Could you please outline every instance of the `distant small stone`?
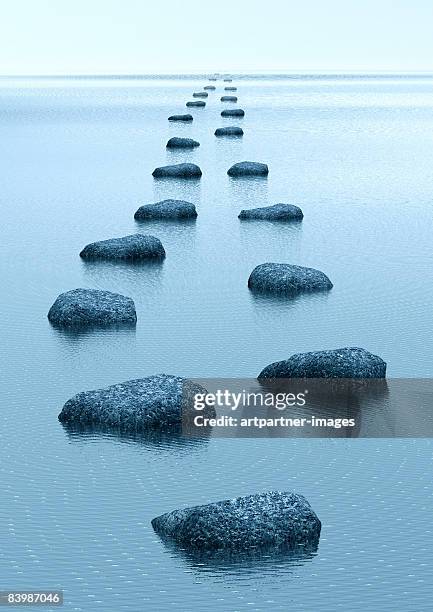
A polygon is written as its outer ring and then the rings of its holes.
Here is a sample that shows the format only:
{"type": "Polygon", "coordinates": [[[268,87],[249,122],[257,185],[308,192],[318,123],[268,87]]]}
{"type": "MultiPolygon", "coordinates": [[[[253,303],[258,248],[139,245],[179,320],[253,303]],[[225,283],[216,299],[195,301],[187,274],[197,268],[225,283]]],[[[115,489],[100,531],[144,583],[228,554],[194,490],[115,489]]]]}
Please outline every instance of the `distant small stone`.
{"type": "Polygon", "coordinates": [[[198,217],[195,205],[187,201],[168,199],[159,202],[141,206],[135,213],[134,218],[139,221],[156,219],[167,220],[189,219],[198,217]]]}
{"type": "Polygon", "coordinates": [[[156,168],[151,175],[155,178],[174,178],[193,179],[197,179],[202,176],[202,172],[199,166],[195,164],[189,163],[179,163],[181,164],[170,165],[156,168]]]}
{"type": "Polygon", "coordinates": [[[362,348],[354,347],[346,347],[338,349],[294,354],[287,360],[273,363],[264,368],[258,377],[259,379],[278,378],[354,378],[358,379],[385,378],[386,374],[386,361],[362,348]]]}
{"type": "Polygon", "coordinates": [[[278,221],[299,221],[303,219],[303,211],[296,205],[280,203],[270,206],[252,209],[242,210],[238,216],[241,219],[261,220],[278,221]]]}
{"type": "Polygon", "coordinates": [[[242,117],[245,115],[245,111],[242,109],[237,108],[235,109],[227,109],[222,111],[221,114],[222,117],[242,117]]]}
{"type": "Polygon", "coordinates": [[[232,82],[232,79],[230,78],[224,78],[224,80],[223,78],[224,82],[232,82]]]}
{"type": "Polygon", "coordinates": [[[60,294],[48,312],[48,319],[55,326],[65,328],[72,328],[88,326],[103,326],[115,324],[135,324],[137,319],[134,302],[131,298],[112,292],[93,289],[85,289],[79,288],[60,294]]]}
{"type": "Polygon", "coordinates": [[[209,86],[205,86],[204,89],[205,90],[213,91],[216,90],[216,87],[212,85],[207,85],[209,86]]]}
{"type": "Polygon", "coordinates": [[[332,289],[333,285],[329,278],[321,271],[311,268],[288,264],[280,263],[264,263],[256,267],[252,272],[248,281],[248,287],[252,290],[262,293],[269,294],[295,295],[306,292],[326,291],[332,289]]]}
{"type": "Polygon", "coordinates": [[[269,172],[268,166],[264,163],[244,161],[235,164],[228,169],[227,174],[232,177],[255,176],[267,176],[269,172]]]}
{"type": "Polygon", "coordinates": [[[206,102],[202,100],[198,100],[194,101],[188,101],[186,104],[187,107],[204,107],[206,106],[206,102]]]}
{"type": "Polygon", "coordinates": [[[244,133],[242,128],[234,126],[227,126],[229,127],[218,128],[215,132],[215,136],[220,137],[222,136],[239,137],[243,136],[244,133]]]}
{"type": "Polygon", "coordinates": [[[169,121],[178,122],[189,122],[193,121],[193,116],[190,114],[179,114],[177,115],[173,115],[168,118],[169,121]]]}
{"type": "Polygon", "coordinates": [[[222,96],[221,99],[222,102],[237,102],[238,100],[239,99],[235,96],[222,96]]]}
{"type": "Polygon", "coordinates": [[[167,143],[166,148],[194,148],[200,146],[200,143],[190,138],[172,137],[167,143]]]}
{"type": "Polygon", "coordinates": [[[228,86],[223,88],[225,89],[223,90],[228,91],[237,91],[237,87],[232,86],[228,86]]]}
{"type": "Polygon", "coordinates": [[[217,81],[217,78],[215,77],[211,77],[210,76],[209,81],[213,82],[217,81]]]}
{"type": "Polygon", "coordinates": [[[154,236],[139,234],[133,234],[124,237],[105,240],[92,243],[84,247],[80,254],[83,259],[96,260],[139,260],[153,258],[165,258],[165,250],[160,240],[154,236]]]}
{"type": "Polygon", "coordinates": [[[208,97],[208,93],[205,91],[201,92],[195,92],[191,95],[196,98],[206,98],[208,97]]]}

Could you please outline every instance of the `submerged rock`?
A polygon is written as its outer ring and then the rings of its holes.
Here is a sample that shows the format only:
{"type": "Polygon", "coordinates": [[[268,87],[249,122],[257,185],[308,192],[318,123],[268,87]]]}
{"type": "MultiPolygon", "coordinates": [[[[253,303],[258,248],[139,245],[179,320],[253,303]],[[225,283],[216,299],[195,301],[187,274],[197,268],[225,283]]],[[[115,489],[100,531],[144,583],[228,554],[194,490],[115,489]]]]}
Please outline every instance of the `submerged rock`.
{"type": "Polygon", "coordinates": [[[236,108],[234,109],[227,109],[222,111],[221,114],[222,117],[242,117],[245,115],[245,111],[242,109],[236,108]]]}
{"type": "Polygon", "coordinates": [[[198,100],[194,101],[188,101],[186,104],[187,107],[204,107],[206,106],[206,102],[202,100],[198,100]]]}
{"type": "Polygon", "coordinates": [[[207,85],[209,86],[205,86],[204,89],[205,90],[213,91],[216,90],[216,87],[212,85],[207,85]]]}
{"type": "Polygon", "coordinates": [[[205,91],[201,92],[195,92],[191,95],[196,98],[206,98],[208,97],[208,93],[205,91]]]}
{"type": "Polygon", "coordinates": [[[289,204],[280,203],[270,206],[252,209],[242,210],[237,218],[244,219],[278,221],[287,221],[302,220],[304,215],[302,211],[298,206],[289,204]]]}
{"type": "Polygon", "coordinates": [[[168,140],[166,147],[169,148],[194,148],[200,146],[200,143],[190,138],[173,137],[168,140]]]}
{"type": "Polygon", "coordinates": [[[165,250],[160,240],[156,237],[149,235],[137,234],[133,234],[124,237],[105,240],[92,243],[88,245],[80,252],[80,256],[84,259],[119,260],[139,260],[153,258],[165,258],[165,250]]]}
{"type": "Polygon", "coordinates": [[[248,287],[253,290],[262,293],[280,294],[295,295],[300,293],[330,290],[334,286],[329,278],[321,271],[311,268],[288,264],[280,263],[264,263],[256,267],[252,272],[248,281],[248,287]]]}
{"type": "Polygon", "coordinates": [[[211,77],[210,76],[209,81],[213,82],[217,81],[217,78],[215,77],[211,77]]]}
{"type": "MultiPolygon", "coordinates": [[[[66,402],[58,418],[63,423],[90,424],[99,424],[117,429],[130,431],[163,430],[179,429],[182,423],[190,420],[197,413],[193,408],[193,396],[197,393],[206,393],[205,389],[199,385],[181,377],[163,374],[158,374],[117,384],[101,389],[79,393],[66,402]]],[[[206,408],[206,415],[211,418],[215,416],[214,408],[206,408]]]]}
{"type": "Polygon", "coordinates": [[[212,551],[225,550],[243,552],[252,549],[265,552],[273,549],[290,550],[317,546],[320,537],[321,523],[308,502],[303,496],[290,492],[272,491],[173,511],[154,518],[151,523],[155,531],[163,538],[189,551],[212,551]]]}
{"type": "Polygon", "coordinates": [[[223,136],[238,137],[243,136],[244,133],[242,128],[234,126],[227,126],[229,127],[224,127],[216,129],[215,134],[218,137],[223,136]]]}
{"type": "Polygon", "coordinates": [[[238,98],[235,96],[222,96],[221,99],[222,102],[237,102],[238,98]]]}
{"type": "Polygon", "coordinates": [[[196,179],[202,177],[202,172],[199,166],[195,164],[189,163],[180,163],[156,168],[151,175],[155,178],[173,178],[196,179]]]}
{"type": "Polygon", "coordinates": [[[268,166],[264,163],[244,161],[237,163],[230,167],[227,173],[231,177],[254,176],[267,176],[269,172],[268,166]]]}
{"type": "Polygon", "coordinates": [[[386,378],[386,362],[379,357],[362,348],[354,347],[347,347],[338,349],[295,354],[286,360],[273,363],[264,368],[258,377],[259,379],[268,378],[354,378],[358,379],[377,378],[386,378]]]}
{"type": "Polygon", "coordinates": [[[193,116],[190,114],[176,114],[178,115],[173,115],[168,118],[169,122],[170,121],[176,122],[174,121],[183,122],[189,122],[193,121],[193,116]]]}
{"type": "Polygon", "coordinates": [[[225,89],[223,90],[228,91],[237,91],[237,87],[232,86],[228,86],[223,88],[225,89]]]}
{"type": "Polygon", "coordinates": [[[137,319],[134,302],[131,298],[112,292],[93,289],[85,289],[79,288],[60,294],[48,312],[48,319],[54,326],[69,328],[97,325],[102,326],[116,324],[135,324],[137,319]]]}
{"type": "Polygon", "coordinates": [[[232,79],[230,78],[224,78],[223,81],[226,82],[232,82],[232,79]]]}
{"type": "Polygon", "coordinates": [[[168,199],[159,202],[141,206],[135,213],[134,218],[137,220],[165,219],[170,220],[193,218],[197,218],[196,206],[188,201],[168,199]]]}

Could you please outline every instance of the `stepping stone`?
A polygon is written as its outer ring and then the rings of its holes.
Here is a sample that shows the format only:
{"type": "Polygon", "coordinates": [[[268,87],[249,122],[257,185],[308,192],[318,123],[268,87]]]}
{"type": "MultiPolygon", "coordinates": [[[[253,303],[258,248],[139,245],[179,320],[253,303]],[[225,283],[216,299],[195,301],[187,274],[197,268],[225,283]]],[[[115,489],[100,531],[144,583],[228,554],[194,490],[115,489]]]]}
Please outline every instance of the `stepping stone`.
{"type": "Polygon", "coordinates": [[[159,202],[141,206],[135,213],[134,218],[139,221],[156,219],[161,220],[173,220],[190,219],[198,217],[195,205],[189,202],[181,200],[168,199],[159,202]]]}
{"type": "Polygon", "coordinates": [[[124,237],[105,240],[92,243],[87,245],[80,253],[80,258],[91,260],[127,260],[132,261],[153,258],[165,258],[165,250],[160,240],[154,236],[139,234],[133,234],[124,237]]]}
{"type": "Polygon", "coordinates": [[[199,166],[195,164],[189,163],[179,163],[181,164],[170,165],[156,168],[151,175],[155,178],[174,178],[193,179],[197,179],[202,176],[202,172],[199,166]]]}
{"type": "Polygon", "coordinates": [[[269,172],[268,166],[264,163],[244,161],[235,164],[228,169],[227,174],[232,177],[257,176],[267,176],[269,172]]]}
{"type": "Polygon", "coordinates": [[[241,137],[244,133],[242,128],[234,126],[227,126],[229,127],[224,127],[216,129],[215,134],[215,136],[221,137],[222,136],[237,137],[241,137]]]}
{"type": "Polygon", "coordinates": [[[166,148],[194,148],[200,146],[200,143],[190,138],[172,137],[167,143],[166,148]]]}
{"type": "Polygon", "coordinates": [[[177,115],[173,115],[168,118],[169,121],[178,122],[189,122],[193,121],[193,116],[190,114],[179,114],[177,115]]]}
{"type": "Polygon", "coordinates": [[[222,117],[242,117],[245,115],[245,111],[242,109],[237,108],[235,109],[227,109],[222,111],[221,114],[222,117]]]}
{"type": "Polygon", "coordinates": [[[206,102],[201,100],[196,100],[198,101],[188,101],[186,104],[187,107],[204,107],[206,106],[206,102]]]}
{"type": "Polygon", "coordinates": [[[196,98],[206,98],[208,97],[208,93],[205,91],[201,92],[195,92],[191,95],[196,98]]]}
{"type": "Polygon", "coordinates": [[[289,264],[281,263],[264,263],[256,267],[252,272],[248,281],[248,287],[252,290],[259,293],[293,296],[303,293],[308,293],[322,291],[328,291],[332,289],[333,285],[329,278],[322,272],[316,269],[289,264]]]}
{"type": "Polygon", "coordinates": [[[252,209],[242,210],[238,216],[241,219],[261,220],[276,221],[299,221],[303,219],[303,212],[299,207],[295,205],[281,203],[270,206],[252,209]]]}

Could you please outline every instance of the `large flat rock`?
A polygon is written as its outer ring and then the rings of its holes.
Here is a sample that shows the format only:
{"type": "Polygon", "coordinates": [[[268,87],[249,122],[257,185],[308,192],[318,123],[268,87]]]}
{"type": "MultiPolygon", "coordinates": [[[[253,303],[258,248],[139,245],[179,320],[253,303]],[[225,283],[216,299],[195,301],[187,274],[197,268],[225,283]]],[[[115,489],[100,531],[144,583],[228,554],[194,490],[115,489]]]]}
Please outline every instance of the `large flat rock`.
{"type": "Polygon", "coordinates": [[[217,128],[215,131],[215,136],[220,137],[242,137],[244,133],[242,128],[235,126],[226,126],[228,127],[217,128]]]}
{"type": "Polygon", "coordinates": [[[208,93],[205,91],[201,92],[195,92],[192,94],[194,98],[206,98],[208,97],[208,93]]]}
{"type": "Polygon", "coordinates": [[[204,107],[206,106],[206,102],[202,100],[197,100],[193,101],[188,101],[186,104],[187,107],[204,107]]]}
{"type": "Polygon", "coordinates": [[[127,260],[160,259],[165,257],[165,250],[160,240],[155,236],[140,234],[133,234],[123,237],[109,239],[88,244],[80,253],[81,258],[91,260],[127,260]]]}
{"type": "Polygon", "coordinates": [[[197,213],[195,205],[189,202],[181,200],[168,199],[162,201],[141,206],[136,212],[134,216],[135,220],[151,220],[153,219],[168,220],[193,219],[197,217],[197,213]]]}
{"type": "Polygon", "coordinates": [[[198,179],[202,176],[202,172],[199,166],[195,164],[191,163],[180,163],[156,168],[151,175],[155,178],[171,178],[194,179],[198,179]]]}
{"type": "Polygon", "coordinates": [[[130,298],[119,294],[101,290],[79,288],[60,294],[48,312],[48,319],[55,327],[72,328],[90,326],[104,326],[116,324],[130,324],[135,325],[137,319],[134,301],[130,298]]]}
{"type": "Polygon", "coordinates": [[[257,176],[267,176],[269,172],[268,166],[266,164],[257,162],[243,161],[245,162],[239,162],[231,166],[227,172],[228,175],[232,177],[257,176]]]}
{"type": "Polygon", "coordinates": [[[308,292],[326,291],[331,289],[333,285],[329,278],[321,271],[311,268],[296,265],[281,263],[265,263],[257,266],[252,272],[248,281],[248,287],[254,291],[267,294],[295,295],[308,292]]]}
{"type": "Polygon", "coordinates": [[[164,539],[172,542],[183,549],[191,551],[228,550],[242,552],[250,550],[261,550],[265,552],[271,549],[290,550],[317,546],[320,537],[321,523],[308,502],[303,496],[289,492],[272,491],[173,511],[154,518],[151,523],[155,531],[164,539]]]}
{"type": "Polygon", "coordinates": [[[208,85],[203,88],[205,90],[213,91],[216,90],[216,87],[212,85],[208,85]]]}
{"type": "Polygon", "coordinates": [[[303,219],[303,212],[298,206],[290,204],[279,203],[274,205],[259,208],[242,210],[238,216],[240,219],[255,220],[282,221],[299,221],[303,219]]]}
{"type": "Polygon", "coordinates": [[[246,114],[244,110],[239,108],[234,108],[236,109],[226,109],[221,112],[221,116],[224,117],[242,117],[246,114]]]}
{"type": "Polygon", "coordinates": [[[273,363],[265,367],[259,375],[258,379],[271,378],[352,378],[361,379],[386,378],[386,362],[381,358],[362,348],[354,347],[346,347],[338,349],[309,352],[292,355],[289,359],[273,363]]]}
{"type": "Polygon", "coordinates": [[[168,117],[168,120],[174,122],[192,122],[194,117],[190,114],[175,114],[177,115],[172,115],[168,117]]]}
{"type": "Polygon", "coordinates": [[[239,99],[235,96],[227,95],[221,97],[221,102],[237,102],[238,100],[239,99]]]}

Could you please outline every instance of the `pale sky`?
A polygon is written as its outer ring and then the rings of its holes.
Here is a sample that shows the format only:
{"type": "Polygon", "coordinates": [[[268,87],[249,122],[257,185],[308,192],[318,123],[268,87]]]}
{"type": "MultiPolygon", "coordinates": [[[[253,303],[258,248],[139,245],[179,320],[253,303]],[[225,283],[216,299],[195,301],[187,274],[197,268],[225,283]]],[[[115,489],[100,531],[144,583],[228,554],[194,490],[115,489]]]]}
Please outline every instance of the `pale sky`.
{"type": "Polygon", "coordinates": [[[0,74],[138,74],[219,72],[362,71],[433,71],[433,0],[126,0],[0,0],[0,74]]]}

